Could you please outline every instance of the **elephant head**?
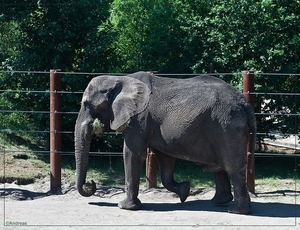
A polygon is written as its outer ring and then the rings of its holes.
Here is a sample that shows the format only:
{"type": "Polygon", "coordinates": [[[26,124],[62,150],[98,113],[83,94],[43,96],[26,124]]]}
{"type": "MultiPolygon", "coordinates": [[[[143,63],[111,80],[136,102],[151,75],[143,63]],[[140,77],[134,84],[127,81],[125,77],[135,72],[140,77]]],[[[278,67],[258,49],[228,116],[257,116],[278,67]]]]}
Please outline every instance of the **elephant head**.
{"type": "Polygon", "coordinates": [[[85,184],[87,170],[90,145],[93,134],[102,134],[104,126],[109,126],[113,130],[124,130],[129,122],[131,117],[144,111],[148,105],[150,92],[148,86],[141,81],[134,78],[123,76],[100,76],[92,79],[83,94],[81,106],[76,122],[75,129],[75,150],[77,186],[78,192],[83,196],[91,196],[96,190],[96,186],[94,182],[85,184]]]}

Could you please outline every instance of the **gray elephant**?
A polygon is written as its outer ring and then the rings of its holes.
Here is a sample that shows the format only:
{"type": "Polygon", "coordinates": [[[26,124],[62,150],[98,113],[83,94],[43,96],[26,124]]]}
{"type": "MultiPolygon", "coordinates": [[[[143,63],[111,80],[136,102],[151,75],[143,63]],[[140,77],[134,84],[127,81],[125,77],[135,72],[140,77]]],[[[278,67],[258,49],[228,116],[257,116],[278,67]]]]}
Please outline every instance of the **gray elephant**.
{"type": "Polygon", "coordinates": [[[95,182],[85,183],[88,164],[88,158],[91,139],[94,133],[101,133],[106,128],[123,132],[124,138],[124,147],[123,152],[125,171],[126,198],[117,205],[122,209],[135,210],[141,208],[141,203],[138,198],[139,184],[142,165],[146,158],[148,146],[156,153],[161,174],[162,183],[169,190],[178,194],[182,203],[189,196],[190,186],[188,182],[177,183],[173,178],[175,158],[182,159],[202,164],[205,171],[213,172],[215,176],[216,192],[211,202],[218,204],[224,204],[233,200],[230,183],[227,173],[231,177],[234,195],[234,201],[229,208],[228,212],[244,214],[251,212],[251,204],[245,181],[247,144],[249,135],[256,135],[256,122],[253,110],[245,97],[233,87],[221,80],[211,76],[202,76],[186,79],[176,79],[156,76],[145,72],[139,72],[126,76],[100,76],[92,79],[83,94],[82,103],[75,126],[75,148],[77,183],[78,192],[83,196],[91,196],[96,190],[95,182]]]}

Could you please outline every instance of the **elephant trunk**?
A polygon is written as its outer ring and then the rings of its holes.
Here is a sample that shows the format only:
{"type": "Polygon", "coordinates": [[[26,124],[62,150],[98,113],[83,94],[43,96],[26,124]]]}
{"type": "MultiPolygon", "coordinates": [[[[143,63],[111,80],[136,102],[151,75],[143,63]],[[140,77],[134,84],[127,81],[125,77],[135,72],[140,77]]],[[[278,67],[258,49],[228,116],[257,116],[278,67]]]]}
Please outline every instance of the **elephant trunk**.
{"type": "Polygon", "coordinates": [[[96,185],[94,181],[90,183],[85,183],[86,176],[87,172],[90,145],[92,137],[92,126],[91,124],[92,120],[90,120],[90,122],[85,121],[81,122],[77,120],[75,128],[75,149],[76,171],[76,183],[78,192],[83,196],[87,197],[92,195],[95,193],[96,189],[96,185]]]}

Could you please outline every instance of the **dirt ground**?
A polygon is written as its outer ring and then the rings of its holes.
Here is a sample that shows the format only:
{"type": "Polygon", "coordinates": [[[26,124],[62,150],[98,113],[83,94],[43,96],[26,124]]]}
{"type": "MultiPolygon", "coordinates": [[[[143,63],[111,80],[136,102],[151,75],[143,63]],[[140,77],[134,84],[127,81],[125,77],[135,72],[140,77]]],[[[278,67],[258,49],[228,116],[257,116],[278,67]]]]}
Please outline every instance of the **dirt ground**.
{"type": "Polygon", "coordinates": [[[253,211],[250,215],[243,215],[231,214],[226,211],[229,205],[217,206],[212,204],[210,200],[214,194],[214,189],[192,189],[191,194],[184,203],[180,203],[179,198],[164,189],[157,189],[141,190],[139,196],[143,204],[142,210],[132,211],[122,210],[117,207],[118,202],[123,199],[125,195],[122,188],[111,188],[99,187],[95,195],[91,197],[81,197],[73,187],[63,186],[63,195],[50,195],[46,192],[50,189],[49,183],[18,186],[12,183],[0,184],[0,229],[107,229],[202,229],[273,229],[300,229],[300,207],[298,185],[291,181],[286,181],[283,187],[264,187],[256,184],[256,194],[251,196],[253,211]]]}

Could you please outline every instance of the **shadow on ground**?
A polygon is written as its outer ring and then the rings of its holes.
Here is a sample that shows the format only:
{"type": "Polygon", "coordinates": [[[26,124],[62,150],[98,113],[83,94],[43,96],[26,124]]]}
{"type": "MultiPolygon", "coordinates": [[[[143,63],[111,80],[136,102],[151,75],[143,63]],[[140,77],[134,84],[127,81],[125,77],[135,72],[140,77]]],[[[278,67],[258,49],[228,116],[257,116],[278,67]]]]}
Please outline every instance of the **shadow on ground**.
{"type": "MultiPolygon", "coordinates": [[[[141,211],[157,211],[161,212],[178,211],[176,210],[183,211],[196,211],[219,212],[226,212],[230,205],[230,202],[226,205],[215,205],[209,200],[198,200],[194,201],[188,201],[184,203],[143,203],[141,211]]],[[[265,203],[256,202],[252,202],[252,211],[251,216],[270,217],[284,218],[295,217],[300,217],[300,205],[271,202],[265,203]]],[[[93,205],[111,207],[117,207],[117,203],[99,202],[91,202],[88,204],[93,205]]]]}
{"type": "Polygon", "coordinates": [[[3,188],[5,189],[0,189],[0,197],[7,197],[16,200],[32,200],[45,197],[51,195],[51,192],[35,192],[23,189],[11,188],[3,188]]]}
{"type": "MultiPolygon", "coordinates": [[[[261,197],[280,197],[289,195],[294,199],[295,203],[288,203],[270,202],[264,201],[260,202],[256,201],[252,201],[252,213],[249,215],[254,216],[262,217],[287,218],[300,217],[300,205],[296,204],[296,198],[300,192],[296,191],[288,190],[279,190],[277,191],[268,192],[262,193],[257,193],[256,196],[260,198],[261,197]]],[[[215,205],[209,200],[202,200],[200,199],[198,200],[187,201],[183,203],[170,203],[166,202],[156,203],[150,203],[146,202],[142,203],[142,209],[139,211],[156,211],[161,212],[178,211],[196,211],[219,212],[227,212],[229,207],[232,202],[224,205],[215,205]]],[[[88,204],[93,205],[111,207],[117,207],[117,203],[99,202],[91,202],[88,204]]]]}

